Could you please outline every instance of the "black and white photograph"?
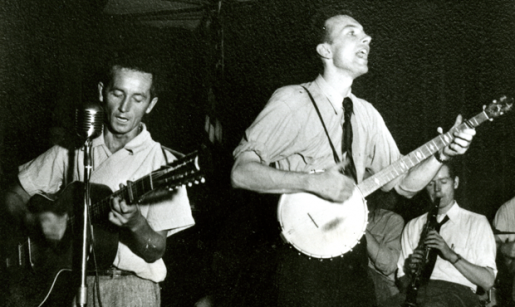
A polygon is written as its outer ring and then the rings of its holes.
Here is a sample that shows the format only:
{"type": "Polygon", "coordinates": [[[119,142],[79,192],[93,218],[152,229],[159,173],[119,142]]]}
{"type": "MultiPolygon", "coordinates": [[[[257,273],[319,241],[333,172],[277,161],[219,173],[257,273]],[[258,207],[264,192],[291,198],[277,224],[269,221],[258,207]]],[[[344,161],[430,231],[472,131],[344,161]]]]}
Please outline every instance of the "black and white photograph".
{"type": "Polygon", "coordinates": [[[5,0],[0,7],[0,268],[0,306],[13,307],[95,306],[100,307],[152,306],[181,307],[515,307],[515,4],[513,0],[464,1],[418,0],[5,0]]]}

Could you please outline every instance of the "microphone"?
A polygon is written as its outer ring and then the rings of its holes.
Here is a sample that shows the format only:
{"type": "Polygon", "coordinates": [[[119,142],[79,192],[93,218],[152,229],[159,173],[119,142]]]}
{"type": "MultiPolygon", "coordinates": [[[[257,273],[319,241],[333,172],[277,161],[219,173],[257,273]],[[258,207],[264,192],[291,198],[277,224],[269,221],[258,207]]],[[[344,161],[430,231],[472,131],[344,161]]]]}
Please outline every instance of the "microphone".
{"type": "Polygon", "coordinates": [[[87,103],[81,108],[76,109],[76,131],[79,137],[86,139],[91,139],[99,136],[102,132],[104,117],[104,113],[103,108],[99,105],[95,103],[87,103]]]}

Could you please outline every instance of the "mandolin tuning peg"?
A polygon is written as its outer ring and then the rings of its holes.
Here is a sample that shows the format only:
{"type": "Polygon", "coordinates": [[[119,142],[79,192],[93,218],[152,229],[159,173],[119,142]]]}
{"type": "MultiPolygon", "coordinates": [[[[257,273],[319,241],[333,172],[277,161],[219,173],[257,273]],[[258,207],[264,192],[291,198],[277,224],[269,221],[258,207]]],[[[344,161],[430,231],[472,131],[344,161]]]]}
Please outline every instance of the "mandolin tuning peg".
{"type": "Polygon", "coordinates": [[[205,179],[203,176],[201,179],[201,183],[205,183],[205,179]]]}
{"type": "Polygon", "coordinates": [[[189,187],[193,186],[192,185],[191,181],[190,183],[189,181],[187,185],[189,186],[187,187],[189,187]]]}
{"type": "Polygon", "coordinates": [[[493,120],[493,118],[491,118],[488,120],[492,122],[493,120]]]}
{"type": "Polygon", "coordinates": [[[486,105],[483,105],[483,110],[485,110],[486,109],[486,105]]]}
{"type": "Polygon", "coordinates": [[[194,182],[197,186],[199,183],[199,181],[195,180],[194,182]]]}

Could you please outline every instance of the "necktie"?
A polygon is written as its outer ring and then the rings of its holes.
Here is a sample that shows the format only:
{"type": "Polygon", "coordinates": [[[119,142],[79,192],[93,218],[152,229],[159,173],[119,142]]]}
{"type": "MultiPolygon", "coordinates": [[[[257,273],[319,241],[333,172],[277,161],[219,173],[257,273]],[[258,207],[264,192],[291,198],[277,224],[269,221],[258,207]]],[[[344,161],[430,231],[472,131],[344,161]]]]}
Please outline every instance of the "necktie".
{"type": "Polygon", "coordinates": [[[352,133],[351,117],[353,113],[353,103],[350,98],[346,97],[343,101],[344,113],[343,135],[342,146],[342,153],[347,153],[346,157],[348,162],[347,166],[345,170],[346,175],[351,176],[357,184],[357,179],[356,168],[353,160],[352,153],[353,131],[352,133]]]}
{"type": "MultiPolygon", "coordinates": [[[[422,273],[422,280],[427,281],[429,280],[434,268],[437,258],[438,250],[434,249],[430,249],[428,257],[428,261],[422,273]]],[[[446,215],[444,219],[435,226],[435,230],[439,233],[442,226],[444,224],[449,220],[449,217],[446,215]]]]}

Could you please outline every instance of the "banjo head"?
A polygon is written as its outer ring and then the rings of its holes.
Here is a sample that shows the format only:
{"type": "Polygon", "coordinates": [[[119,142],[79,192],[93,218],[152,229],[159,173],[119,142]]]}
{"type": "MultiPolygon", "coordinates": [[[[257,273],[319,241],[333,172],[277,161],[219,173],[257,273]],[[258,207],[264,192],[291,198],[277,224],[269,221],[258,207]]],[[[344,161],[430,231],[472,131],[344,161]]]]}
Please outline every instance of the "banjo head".
{"type": "Polygon", "coordinates": [[[351,250],[359,241],[365,232],[368,220],[368,213],[366,202],[359,189],[355,188],[351,197],[343,203],[334,203],[320,198],[312,194],[306,193],[285,194],[280,197],[278,209],[278,217],[281,225],[283,238],[304,254],[316,258],[331,258],[340,256],[351,250]]]}

